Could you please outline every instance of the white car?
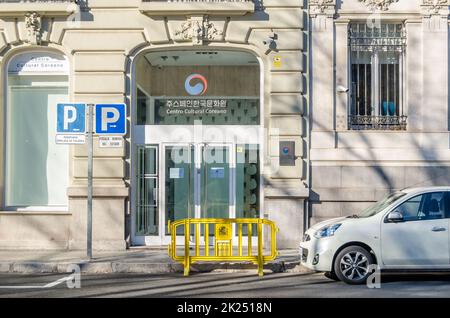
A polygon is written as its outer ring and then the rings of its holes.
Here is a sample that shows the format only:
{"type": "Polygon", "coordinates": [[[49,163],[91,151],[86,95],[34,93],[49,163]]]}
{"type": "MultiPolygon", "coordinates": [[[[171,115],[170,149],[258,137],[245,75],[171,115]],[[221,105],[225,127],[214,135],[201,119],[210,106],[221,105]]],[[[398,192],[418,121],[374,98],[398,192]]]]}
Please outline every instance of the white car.
{"type": "Polygon", "coordinates": [[[450,186],[406,189],[392,193],[374,205],[368,208],[358,215],[333,219],[315,225],[306,232],[300,246],[302,265],[316,271],[326,272],[328,277],[340,280],[350,284],[360,284],[365,283],[373,268],[372,264],[377,264],[382,271],[396,270],[424,270],[437,271],[450,270],[450,237],[449,233],[450,217],[450,186]]]}

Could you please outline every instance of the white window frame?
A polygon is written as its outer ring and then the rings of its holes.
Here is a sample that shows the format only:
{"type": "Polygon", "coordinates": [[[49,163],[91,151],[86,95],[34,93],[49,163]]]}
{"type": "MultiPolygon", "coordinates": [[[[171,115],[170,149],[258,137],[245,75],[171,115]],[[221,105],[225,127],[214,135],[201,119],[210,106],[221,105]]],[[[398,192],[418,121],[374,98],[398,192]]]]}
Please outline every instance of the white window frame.
{"type": "MultiPolygon", "coordinates": [[[[30,53],[41,54],[47,54],[58,55],[66,60],[68,67],[66,71],[49,73],[43,72],[36,72],[31,75],[38,76],[67,76],[68,78],[61,87],[66,87],[68,91],[68,100],[70,97],[70,81],[70,65],[67,56],[61,52],[50,50],[28,50],[26,51],[22,51],[12,55],[4,66],[2,75],[4,80],[3,89],[3,93],[3,144],[4,146],[2,155],[3,161],[3,178],[2,182],[3,186],[1,205],[2,211],[19,212],[61,212],[65,213],[69,211],[69,202],[65,205],[51,205],[43,206],[39,205],[21,206],[9,206],[6,204],[7,184],[7,172],[8,130],[7,125],[8,115],[7,113],[10,101],[9,90],[10,85],[9,80],[10,75],[9,71],[10,65],[16,58],[30,53]]],[[[67,164],[68,186],[70,182],[70,150],[68,150],[69,156],[67,164]]],[[[14,75],[21,76],[27,76],[20,73],[20,72],[14,75]]],[[[42,82],[40,87],[45,87],[45,82],[42,82]]],[[[53,84],[48,86],[51,87],[57,87],[53,84]]]]}

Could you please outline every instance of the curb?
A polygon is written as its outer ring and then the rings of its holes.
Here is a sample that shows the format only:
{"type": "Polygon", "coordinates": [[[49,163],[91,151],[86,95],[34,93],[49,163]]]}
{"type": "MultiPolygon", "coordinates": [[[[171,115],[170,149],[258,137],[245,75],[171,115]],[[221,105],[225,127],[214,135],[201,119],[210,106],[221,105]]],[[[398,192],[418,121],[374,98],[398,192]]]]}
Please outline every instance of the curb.
{"type": "MultiPolygon", "coordinates": [[[[13,262],[0,262],[0,273],[14,273],[31,274],[54,273],[72,273],[70,266],[77,265],[80,267],[81,273],[88,274],[109,274],[116,273],[155,274],[178,273],[183,273],[184,270],[182,265],[178,263],[139,263],[117,262],[96,262],[90,263],[86,262],[72,263],[68,262],[62,263],[22,262],[15,263],[13,262]]],[[[251,263],[199,263],[191,265],[191,272],[195,272],[202,273],[215,271],[226,272],[246,272],[256,270],[257,266],[251,263]]],[[[300,262],[292,262],[276,261],[264,265],[264,269],[276,273],[314,273],[300,265],[300,262]]]]}

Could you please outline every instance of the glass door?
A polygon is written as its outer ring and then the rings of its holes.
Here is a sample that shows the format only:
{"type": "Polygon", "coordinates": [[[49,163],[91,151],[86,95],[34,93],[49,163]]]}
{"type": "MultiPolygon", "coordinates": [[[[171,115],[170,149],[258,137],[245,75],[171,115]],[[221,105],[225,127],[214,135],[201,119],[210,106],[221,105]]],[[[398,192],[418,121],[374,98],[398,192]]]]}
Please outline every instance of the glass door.
{"type": "MultiPolygon", "coordinates": [[[[164,147],[164,176],[164,204],[165,236],[169,235],[167,226],[169,221],[173,222],[180,219],[191,218],[196,217],[196,183],[195,152],[195,146],[190,144],[188,145],[168,145],[164,147]]],[[[176,235],[184,235],[182,227],[176,235]]]]}
{"type": "Polygon", "coordinates": [[[140,245],[147,244],[160,244],[160,218],[159,210],[160,206],[159,191],[159,183],[160,177],[158,161],[159,153],[157,145],[138,145],[136,151],[136,189],[134,193],[135,201],[135,212],[132,219],[133,223],[133,242],[140,245]]]}
{"type": "MultiPolygon", "coordinates": [[[[233,186],[232,182],[233,176],[231,163],[232,157],[232,146],[223,144],[166,144],[163,148],[164,155],[162,161],[164,165],[162,214],[164,219],[163,223],[165,228],[164,235],[161,239],[163,244],[168,244],[170,239],[167,227],[169,221],[173,222],[180,219],[189,218],[227,218],[232,217],[233,206],[232,201],[233,186]]],[[[177,240],[182,240],[183,227],[177,233],[177,240]]]]}
{"type": "Polygon", "coordinates": [[[200,191],[201,200],[200,209],[200,218],[231,218],[232,195],[234,187],[232,185],[231,154],[232,150],[230,145],[219,145],[205,144],[198,147],[201,155],[200,176],[201,174],[200,191]]]}
{"type": "MultiPolygon", "coordinates": [[[[137,147],[136,211],[134,215],[134,234],[133,241],[138,244],[153,245],[169,244],[170,240],[167,223],[186,218],[260,218],[260,194],[259,149],[257,145],[242,145],[214,143],[190,143],[182,144],[162,143],[151,145],[141,145],[137,147]]],[[[180,227],[177,240],[182,240],[184,233],[180,227]]],[[[247,235],[247,229],[243,228],[243,235],[247,235]]],[[[256,235],[256,226],[252,232],[256,235]]],[[[210,234],[214,233],[211,227],[210,234]]]]}

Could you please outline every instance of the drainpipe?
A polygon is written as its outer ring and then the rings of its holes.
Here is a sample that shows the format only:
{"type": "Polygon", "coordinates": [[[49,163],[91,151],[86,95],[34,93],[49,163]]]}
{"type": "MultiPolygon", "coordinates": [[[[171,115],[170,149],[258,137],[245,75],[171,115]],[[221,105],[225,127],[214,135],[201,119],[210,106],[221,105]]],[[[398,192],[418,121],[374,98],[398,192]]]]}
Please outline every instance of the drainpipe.
{"type": "MultiPolygon", "coordinates": [[[[310,131],[311,123],[310,111],[311,107],[310,100],[311,85],[310,76],[311,72],[310,65],[311,43],[310,16],[309,18],[309,0],[304,0],[304,11],[306,16],[305,21],[305,29],[304,33],[306,36],[307,49],[304,53],[306,56],[306,92],[305,96],[306,102],[304,109],[304,114],[306,121],[306,164],[306,181],[308,189],[310,190],[311,180],[311,174],[310,151],[311,135],[310,131]]],[[[310,205],[309,198],[306,198],[304,202],[304,220],[303,235],[309,227],[310,220],[309,217],[310,209],[310,205]]]]}

